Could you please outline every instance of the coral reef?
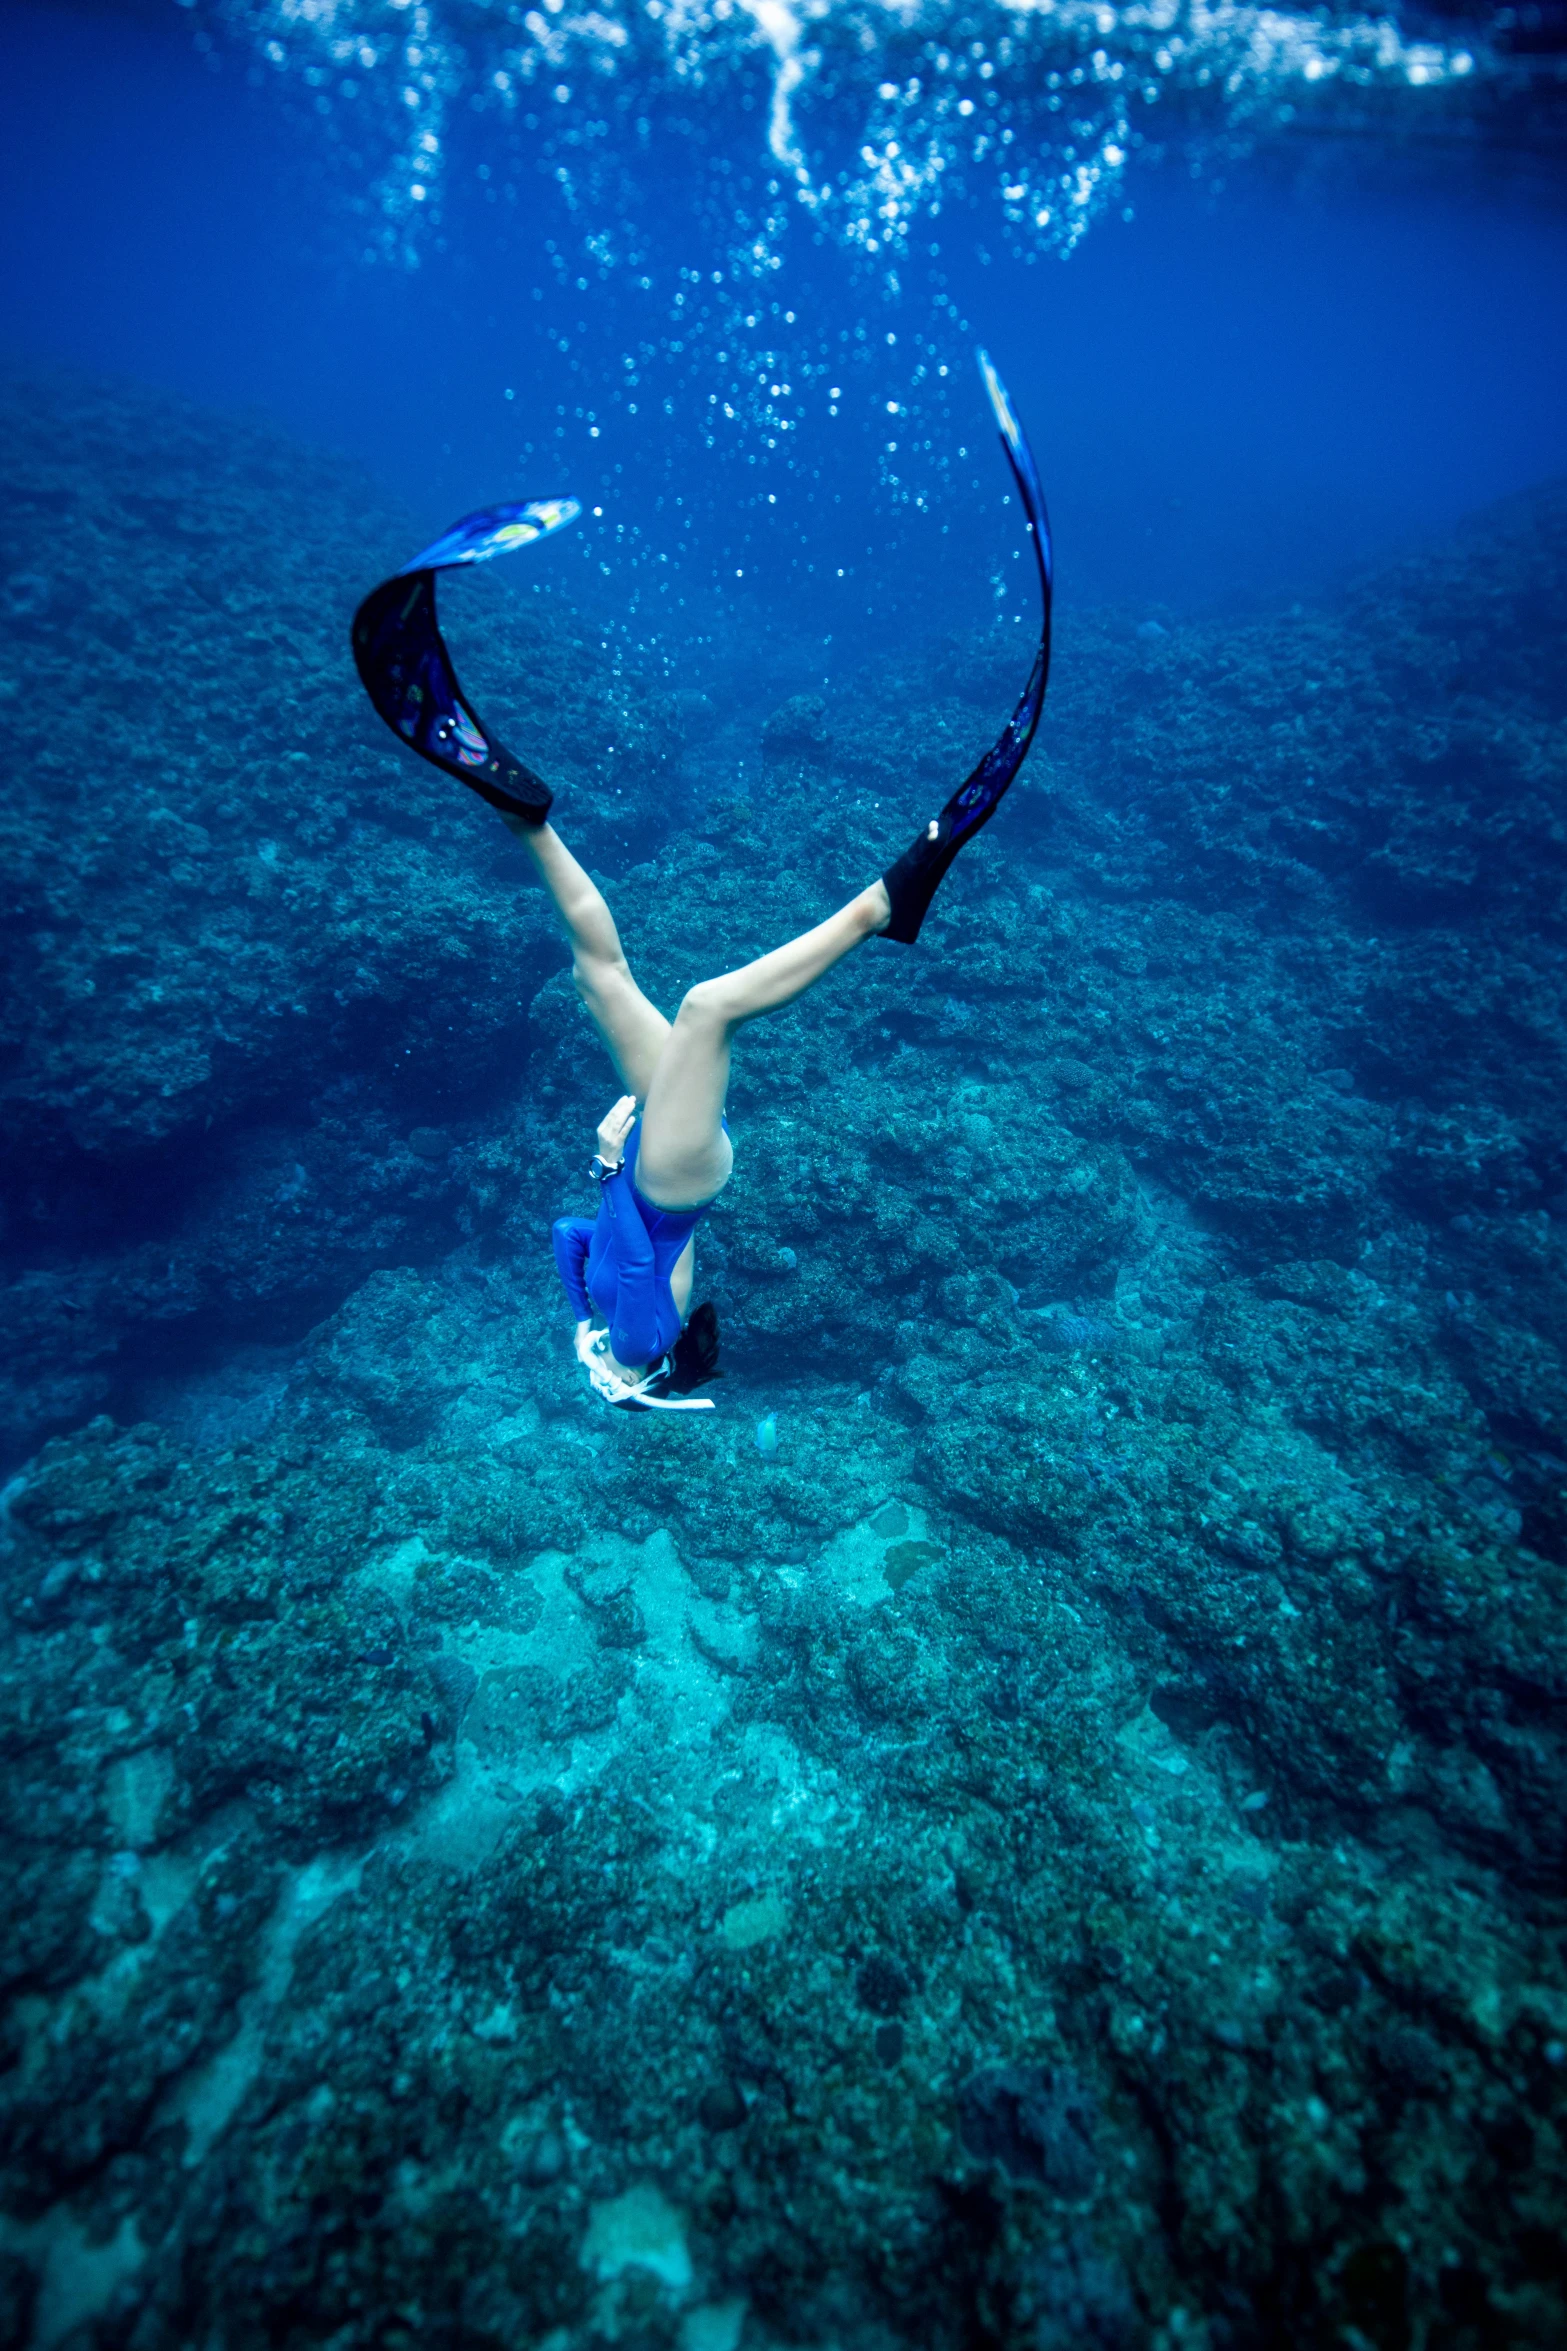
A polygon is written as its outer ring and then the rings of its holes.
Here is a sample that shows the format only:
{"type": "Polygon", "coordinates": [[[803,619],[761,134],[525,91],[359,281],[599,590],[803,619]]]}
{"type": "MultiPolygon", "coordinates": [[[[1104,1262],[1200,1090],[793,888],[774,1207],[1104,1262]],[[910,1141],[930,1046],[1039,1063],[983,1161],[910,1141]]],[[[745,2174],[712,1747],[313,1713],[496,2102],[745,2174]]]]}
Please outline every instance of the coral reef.
{"type": "MultiPolygon", "coordinates": [[[[19,1020],[5,1072],[14,1472],[0,1493],[6,2024],[0,2085],[0,2335],[50,2351],[269,2345],[996,2351],[1546,2351],[1565,2337],[1567,1249],[1560,610],[1567,499],[1542,492],[1322,607],[1245,626],[1066,615],[1046,737],[999,821],[953,871],[914,953],[873,944],[736,1053],[736,1178],[701,1233],[698,1294],[718,1302],[727,1375],[711,1417],[612,1416],[582,1386],[547,1251],[610,1083],[506,837],[379,742],[344,672],[340,620],[400,531],[338,467],[138,396],[79,391],[71,458],[18,390],[3,427],[39,536],[6,591],[61,730],[35,747],[5,930],[19,1020]]],[[[561,827],[606,870],[640,977],[658,999],[798,928],[862,882],[987,739],[1016,682],[1000,633],[909,652],[843,696],[753,713],[746,757],[633,684],[630,651],[529,591],[489,606],[472,668],[528,661],[531,716],[507,735],[562,782],[561,827]]]]}
{"type": "MultiPolygon", "coordinates": [[[[528,998],[559,956],[537,898],[518,899],[521,853],[405,756],[343,680],[349,617],[367,582],[405,558],[419,528],[376,505],[367,482],[286,442],[134,394],[63,384],[11,386],[0,400],[0,454],[9,516],[0,689],[17,787],[8,795],[0,1044],[0,1210],[30,1277],[7,1297],[12,1436],[74,1419],[115,1394],[114,1362],[127,1331],[147,1330],[154,1357],[171,1326],[298,1330],[312,1292],[318,1312],[361,1272],[451,1237],[452,1155],[467,1117],[525,1057],[528,998]]],[[[480,700],[507,705],[509,681],[528,681],[516,740],[563,785],[595,778],[582,845],[596,863],[630,851],[679,737],[674,706],[629,686],[619,648],[540,592],[487,597],[466,580],[448,594],[464,675],[480,700]]]]}

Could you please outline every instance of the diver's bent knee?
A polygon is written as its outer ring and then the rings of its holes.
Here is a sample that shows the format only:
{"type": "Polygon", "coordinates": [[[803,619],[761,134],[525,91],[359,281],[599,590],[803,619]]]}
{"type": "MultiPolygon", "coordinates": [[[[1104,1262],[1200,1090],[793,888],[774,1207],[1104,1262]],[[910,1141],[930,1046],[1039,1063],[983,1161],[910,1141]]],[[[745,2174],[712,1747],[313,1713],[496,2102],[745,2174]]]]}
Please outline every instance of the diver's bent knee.
{"type": "Polygon", "coordinates": [[[724,1030],[731,1026],[735,1017],[731,993],[724,979],[710,979],[695,984],[686,993],[682,1000],[677,1017],[682,1026],[724,1030]]]}

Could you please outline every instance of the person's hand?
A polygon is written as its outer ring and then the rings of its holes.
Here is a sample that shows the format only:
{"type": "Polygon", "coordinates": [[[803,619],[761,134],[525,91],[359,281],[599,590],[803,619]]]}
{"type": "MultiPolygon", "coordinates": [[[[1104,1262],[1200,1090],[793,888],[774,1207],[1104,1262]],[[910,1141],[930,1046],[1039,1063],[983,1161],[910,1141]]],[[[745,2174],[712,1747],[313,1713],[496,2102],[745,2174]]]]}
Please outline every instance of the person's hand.
{"type": "Polygon", "coordinates": [[[591,1385],[600,1396],[610,1401],[617,1401],[629,1390],[638,1386],[637,1375],[615,1362],[608,1352],[607,1334],[594,1328],[592,1321],[580,1321],[575,1327],[574,1348],[578,1360],[588,1372],[591,1385]]]}
{"type": "Polygon", "coordinates": [[[574,1348],[578,1360],[588,1372],[591,1384],[601,1396],[613,1400],[620,1394],[625,1381],[615,1365],[606,1358],[604,1333],[595,1330],[592,1320],[577,1322],[574,1335],[574,1348]]]}
{"type": "Polygon", "coordinates": [[[636,1114],[635,1096],[627,1095],[618,1100],[600,1123],[597,1138],[599,1155],[606,1161],[613,1163],[623,1160],[625,1143],[636,1114]]]}

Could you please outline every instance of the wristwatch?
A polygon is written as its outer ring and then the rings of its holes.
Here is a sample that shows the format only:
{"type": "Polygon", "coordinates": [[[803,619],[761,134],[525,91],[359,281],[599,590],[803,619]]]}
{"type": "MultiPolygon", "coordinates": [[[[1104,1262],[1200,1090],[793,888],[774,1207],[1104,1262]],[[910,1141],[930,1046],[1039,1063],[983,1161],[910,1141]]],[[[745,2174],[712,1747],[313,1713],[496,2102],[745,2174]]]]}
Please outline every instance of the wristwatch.
{"type": "Polygon", "coordinates": [[[591,1177],[601,1184],[620,1171],[625,1161],[608,1162],[600,1154],[594,1153],[588,1164],[588,1171],[591,1177]]]}

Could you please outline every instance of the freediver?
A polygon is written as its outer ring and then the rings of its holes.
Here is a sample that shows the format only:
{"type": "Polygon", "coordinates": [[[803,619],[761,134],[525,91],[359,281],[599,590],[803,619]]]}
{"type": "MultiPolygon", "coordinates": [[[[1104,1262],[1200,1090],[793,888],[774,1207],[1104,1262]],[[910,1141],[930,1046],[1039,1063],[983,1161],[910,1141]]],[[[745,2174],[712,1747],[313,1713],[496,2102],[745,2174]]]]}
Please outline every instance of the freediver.
{"type": "Polygon", "coordinates": [[[597,1219],[563,1218],[554,1225],[554,1257],[575,1318],[575,1350],[598,1396],[617,1405],[710,1410],[692,1391],[717,1374],[717,1320],[710,1305],[690,1311],[695,1229],[729,1181],[734,1158],[724,1113],[734,1038],[742,1027],[793,1002],[864,941],[879,936],[912,945],[937,887],[962,847],[989,821],[1022,764],[1038,723],[1048,673],[1053,569],[1049,528],[1034,461],[998,377],[983,352],[980,365],[1033,541],[1042,595],[1042,630],[1029,679],[1008,725],[974,772],[889,869],[821,923],[737,970],[695,983],[670,1021],[638,987],[605,897],[547,819],[553,796],[545,784],[483,726],[463,697],[436,621],[435,574],[524,545],[576,518],[577,502],[560,500],[485,510],[466,518],[364,600],[354,618],[353,641],[358,671],[379,713],[412,748],[480,793],[522,842],[555,906],[572,949],[574,984],[626,1090],[600,1122],[590,1171],[600,1187],[597,1219]]]}

